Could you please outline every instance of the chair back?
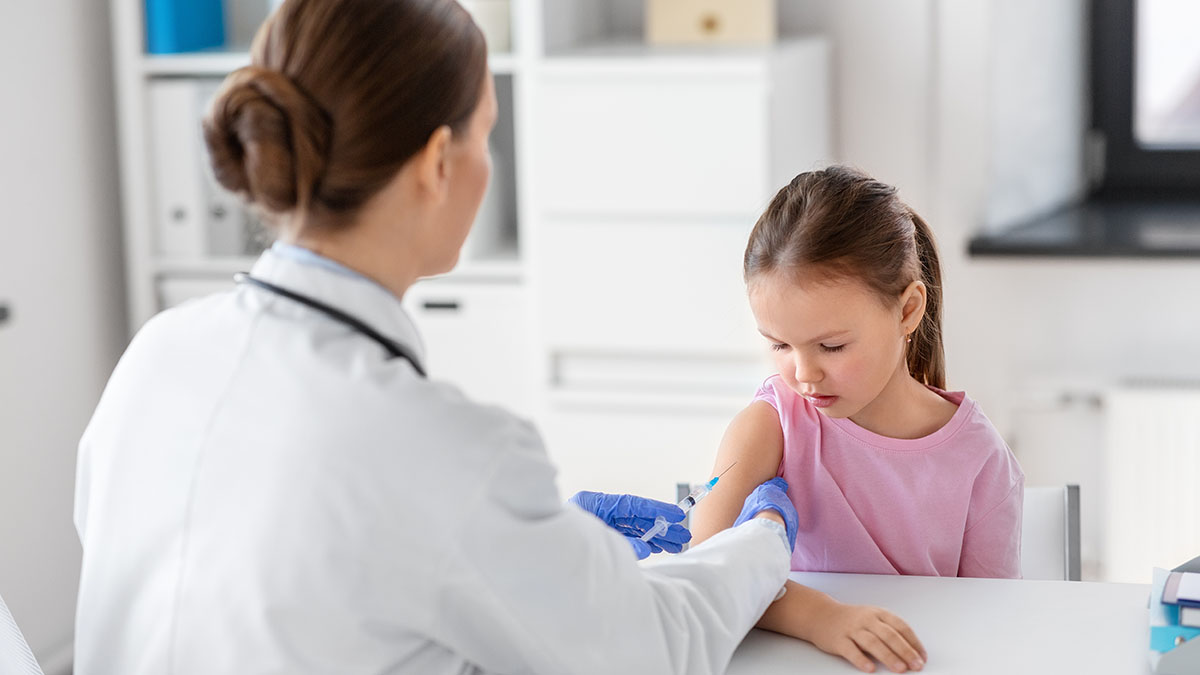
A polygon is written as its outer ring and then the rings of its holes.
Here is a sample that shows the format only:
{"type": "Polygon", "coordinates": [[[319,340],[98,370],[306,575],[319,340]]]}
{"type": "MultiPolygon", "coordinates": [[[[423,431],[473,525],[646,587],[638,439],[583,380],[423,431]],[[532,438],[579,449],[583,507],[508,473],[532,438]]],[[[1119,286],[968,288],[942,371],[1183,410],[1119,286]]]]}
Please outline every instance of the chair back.
{"type": "Polygon", "coordinates": [[[1021,546],[1021,576],[1026,579],[1057,580],[1080,580],[1080,556],[1079,488],[1076,484],[1058,487],[1026,487],[1024,495],[1021,546]]]}

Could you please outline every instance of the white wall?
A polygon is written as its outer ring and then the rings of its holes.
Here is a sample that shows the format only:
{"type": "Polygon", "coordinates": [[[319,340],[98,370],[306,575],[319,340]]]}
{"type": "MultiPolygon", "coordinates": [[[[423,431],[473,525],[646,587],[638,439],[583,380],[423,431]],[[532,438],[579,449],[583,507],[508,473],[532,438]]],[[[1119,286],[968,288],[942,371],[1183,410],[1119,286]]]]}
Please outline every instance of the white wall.
{"type": "Polygon", "coordinates": [[[124,303],[120,269],[118,212],[107,3],[96,0],[43,0],[0,3],[0,80],[6,89],[0,119],[4,139],[0,154],[0,184],[6,209],[0,229],[0,299],[11,304],[12,320],[0,329],[0,591],[48,673],[59,672],[70,655],[80,552],[72,521],[75,445],[124,342],[124,303]]]}
{"type": "Polygon", "coordinates": [[[815,3],[798,0],[780,0],[780,30],[783,35],[817,33],[831,36],[833,43],[834,124],[838,159],[863,169],[880,180],[899,186],[904,198],[918,210],[927,210],[932,202],[930,145],[935,126],[934,85],[936,50],[935,0],[827,0],[815,3]]]}

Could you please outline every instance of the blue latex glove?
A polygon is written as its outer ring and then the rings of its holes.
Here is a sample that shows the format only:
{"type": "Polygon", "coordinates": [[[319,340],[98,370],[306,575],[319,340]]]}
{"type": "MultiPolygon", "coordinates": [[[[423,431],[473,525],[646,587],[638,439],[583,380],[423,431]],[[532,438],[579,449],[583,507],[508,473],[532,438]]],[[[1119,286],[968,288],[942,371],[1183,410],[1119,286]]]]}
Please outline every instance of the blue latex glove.
{"type": "Polygon", "coordinates": [[[643,559],[651,554],[665,550],[672,553],[679,553],[692,536],[689,530],[678,524],[686,515],[677,505],[630,495],[619,495],[582,491],[571,497],[568,502],[598,517],[608,525],[627,537],[638,558],[643,559]],[[645,543],[639,539],[653,526],[657,516],[662,516],[671,524],[666,532],[645,543]]]}
{"type": "Polygon", "coordinates": [[[742,510],[734,524],[736,526],[748,521],[763,510],[774,510],[784,519],[790,548],[794,550],[798,527],[798,514],[793,504],[787,495],[788,485],[784,479],[777,477],[765,482],[756,488],[746,499],[742,510]]]}

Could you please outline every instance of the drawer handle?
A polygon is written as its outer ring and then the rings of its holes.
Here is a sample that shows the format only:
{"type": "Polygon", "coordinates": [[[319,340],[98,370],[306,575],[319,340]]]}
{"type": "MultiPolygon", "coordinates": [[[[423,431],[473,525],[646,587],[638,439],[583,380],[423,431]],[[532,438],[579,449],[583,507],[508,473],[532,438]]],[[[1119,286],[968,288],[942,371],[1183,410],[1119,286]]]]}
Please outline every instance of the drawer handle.
{"type": "Polygon", "coordinates": [[[425,301],[421,304],[425,310],[434,311],[457,311],[461,308],[457,301],[425,301]]]}
{"type": "Polygon", "coordinates": [[[702,16],[701,19],[701,28],[702,32],[710,36],[719,32],[721,25],[720,19],[718,15],[709,13],[702,16]]]}
{"type": "Polygon", "coordinates": [[[0,325],[7,323],[10,317],[10,312],[9,307],[7,303],[0,303],[0,325]]]}

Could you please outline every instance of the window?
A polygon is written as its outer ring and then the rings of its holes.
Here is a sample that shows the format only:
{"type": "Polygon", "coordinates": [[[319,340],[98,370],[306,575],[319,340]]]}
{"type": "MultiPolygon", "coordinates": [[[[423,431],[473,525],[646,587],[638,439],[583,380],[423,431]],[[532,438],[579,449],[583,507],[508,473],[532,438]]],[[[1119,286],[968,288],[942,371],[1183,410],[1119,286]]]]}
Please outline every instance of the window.
{"type": "Polygon", "coordinates": [[[1103,141],[1104,172],[1098,192],[1102,195],[1155,196],[1183,196],[1200,198],[1200,32],[1200,4],[1193,0],[1093,0],[1092,42],[1093,129],[1103,141]]]}

